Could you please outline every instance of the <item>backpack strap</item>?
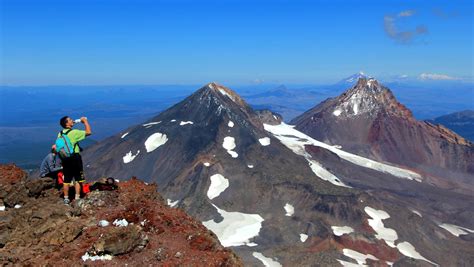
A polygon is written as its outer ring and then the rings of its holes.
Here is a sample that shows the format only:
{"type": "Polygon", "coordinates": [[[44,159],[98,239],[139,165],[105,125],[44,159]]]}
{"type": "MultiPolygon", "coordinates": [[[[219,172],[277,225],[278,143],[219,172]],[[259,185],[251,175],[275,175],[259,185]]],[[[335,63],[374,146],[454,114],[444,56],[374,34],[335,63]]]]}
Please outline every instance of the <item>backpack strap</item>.
{"type": "Polygon", "coordinates": [[[61,134],[65,134],[66,135],[74,129],[68,129],[67,131],[63,133],[63,131],[61,131],[61,134]]]}
{"type": "MultiPolygon", "coordinates": [[[[80,148],[78,149],[81,151],[83,151],[82,146],[81,148],[79,144],[77,141],[75,145],[74,143],[73,152],[74,154],[75,152],[75,148],[76,146],[80,148]]],[[[62,136],[63,134],[66,135],[74,129],[69,129],[65,132],[64,133],[62,129],[60,133],[62,136]]]]}

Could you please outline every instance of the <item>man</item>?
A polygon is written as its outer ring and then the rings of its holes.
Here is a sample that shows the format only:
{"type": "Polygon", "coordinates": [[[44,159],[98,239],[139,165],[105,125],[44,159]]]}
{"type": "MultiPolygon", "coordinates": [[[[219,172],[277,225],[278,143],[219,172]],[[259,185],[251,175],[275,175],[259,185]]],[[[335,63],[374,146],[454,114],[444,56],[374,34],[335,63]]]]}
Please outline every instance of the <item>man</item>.
{"type": "Polygon", "coordinates": [[[83,130],[72,129],[75,123],[70,117],[66,116],[60,119],[60,124],[63,128],[62,132],[58,136],[59,138],[61,134],[67,135],[74,149],[74,153],[70,156],[62,159],[64,178],[63,190],[64,194],[64,204],[70,204],[69,195],[69,188],[72,183],[75,182],[75,199],[78,200],[80,199],[81,187],[81,183],[85,182],[83,171],[83,164],[82,159],[80,153],[81,149],[77,143],[83,140],[88,136],[91,135],[91,128],[86,117],[82,117],[80,120],[85,126],[85,131],[83,130]]]}
{"type": "Polygon", "coordinates": [[[40,169],[40,176],[41,178],[48,177],[52,178],[55,182],[56,189],[57,188],[59,188],[58,183],[58,175],[62,170],[62,168],[61,161],[56,152],[56,147],[54,144],[51,149],[51,151],[44,159],[41,164],[40,169]]]}

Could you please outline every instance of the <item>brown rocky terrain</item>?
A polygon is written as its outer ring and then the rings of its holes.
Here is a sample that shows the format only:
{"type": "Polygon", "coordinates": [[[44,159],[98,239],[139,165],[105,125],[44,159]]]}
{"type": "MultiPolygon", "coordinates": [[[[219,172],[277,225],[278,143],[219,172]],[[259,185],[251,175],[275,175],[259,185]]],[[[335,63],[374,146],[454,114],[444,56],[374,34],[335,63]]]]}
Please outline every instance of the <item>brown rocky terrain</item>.
{"type": "Polygon", "coordinates": [[[25,172],[13,165],[0,165],[0,206],[5,207],[0,213],[0,263],[4,266],[54,266],[58,265],[83,266],[105,265],[136,266],[242,266],[240,259],[230,250],[223,247],[219,242],[216,236],[197,221],[180,209],[170,208],[159,194],[155,184],[149,185],[135,178],[120,183],[117,191],[93,191],[80,201],[69,206],[64,205],[59,193],[53,186],[53,182],[48,178],[29,181],[25,172]]]}

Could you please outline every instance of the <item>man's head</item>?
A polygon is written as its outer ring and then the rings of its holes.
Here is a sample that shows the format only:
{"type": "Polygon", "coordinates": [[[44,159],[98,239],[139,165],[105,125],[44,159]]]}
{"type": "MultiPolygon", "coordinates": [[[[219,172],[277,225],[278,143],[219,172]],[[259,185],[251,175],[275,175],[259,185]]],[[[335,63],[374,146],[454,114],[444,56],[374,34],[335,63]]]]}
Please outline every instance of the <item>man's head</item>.
{"type": "Polygon", "coordinates": [[[72,128],[74,124],[74,122],[69,116],[65,116],[60,119],[60,124],[63,128],[68,129],[68,128],[72,128]]]}

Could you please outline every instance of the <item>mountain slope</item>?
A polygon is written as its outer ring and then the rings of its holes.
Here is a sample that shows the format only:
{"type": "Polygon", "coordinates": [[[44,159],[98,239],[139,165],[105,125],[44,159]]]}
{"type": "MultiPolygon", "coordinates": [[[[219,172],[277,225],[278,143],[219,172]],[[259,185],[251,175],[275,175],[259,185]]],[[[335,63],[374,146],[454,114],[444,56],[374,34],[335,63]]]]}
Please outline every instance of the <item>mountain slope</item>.
{"type": "Polygon", "coordinates": [[[436,124],[441,124],[472,142],[474,139],[474,110],[466,110],[438,117],[429,122],[436,124]]]}
{"type": "Polygon", "coordinates": [[[458,183],[458,188],[463,188],[466,183],[473,185],[474,164],[473,160],[474,148],[472,143],[444,127],[440,125],[435,125],[429,122],[417,121],[406,107],[399,103],[389,89],[379,84],[376,80],[361,78],[358,83],[338,97],[327,100],[294,119],[291,123],[296,125],[297,129],[318,140],[331,144],[342,146],[345,150],[377,160],[389,162],[416,169],[426,174],[427,178],[440,186],[447,188],[451,186],[444,184],[442,177],[451,177],[450,182],[458,183]]]}
{"type": "Polygon", "coordinates": [[[472,228],[472,198],[447,192],[446,198],[451,199],[445,205],[448,209],[460,203],[467,206],[465,215],[454,215],[451,220],[447,211],[437,211],[426,205],[427,199],[415,202],[426,209],[425,220],[414,220],[412,214],[398,194],[390,194],[378,184],[360,183],[368,173],[373,180],[391,181],[409,189],[413,184],[423,184],[423,176],[412,171],[369,160],[314,141],[308,136],[282,123],[280,117],[267,111],[253,111],[241,98],[228,88],[211,82],[187,98],[146,123],[133,126],[123,133],[105,140],[86,150],[83,157],[86,163],[86,176],[91,177],[110,175],[122,179],[131,174],[148,178],[147,182],[156,182],[160,193],[168,199],[169,204],[182,208],[200,220],[217,235],[224,246],[232,247],[247,265],[274,264],[339,266],[341,261],[355,263],[358,253],[373,255],[366,262],[410,262],[409,258],[413,259],[412,265],[430,262],[459,265],[473,263],[474,259],[464,256],[472,254],[469,240],[449,237],[449,233],[439,226],[439,221],[453,223],[472,228]],[[380,214],[385,223],[393,228],[392,235],[383,237],[378,220],[380,214]],[[349,178],[341,179],[346,174],[335,168],[337,164],[352,171],[349,178]],[[324,154],[337,155],[326,158],[313,151],[318,146],[324,154]],[[457,256],[450,258],[441,257],[444,252],[457,256]]]}

